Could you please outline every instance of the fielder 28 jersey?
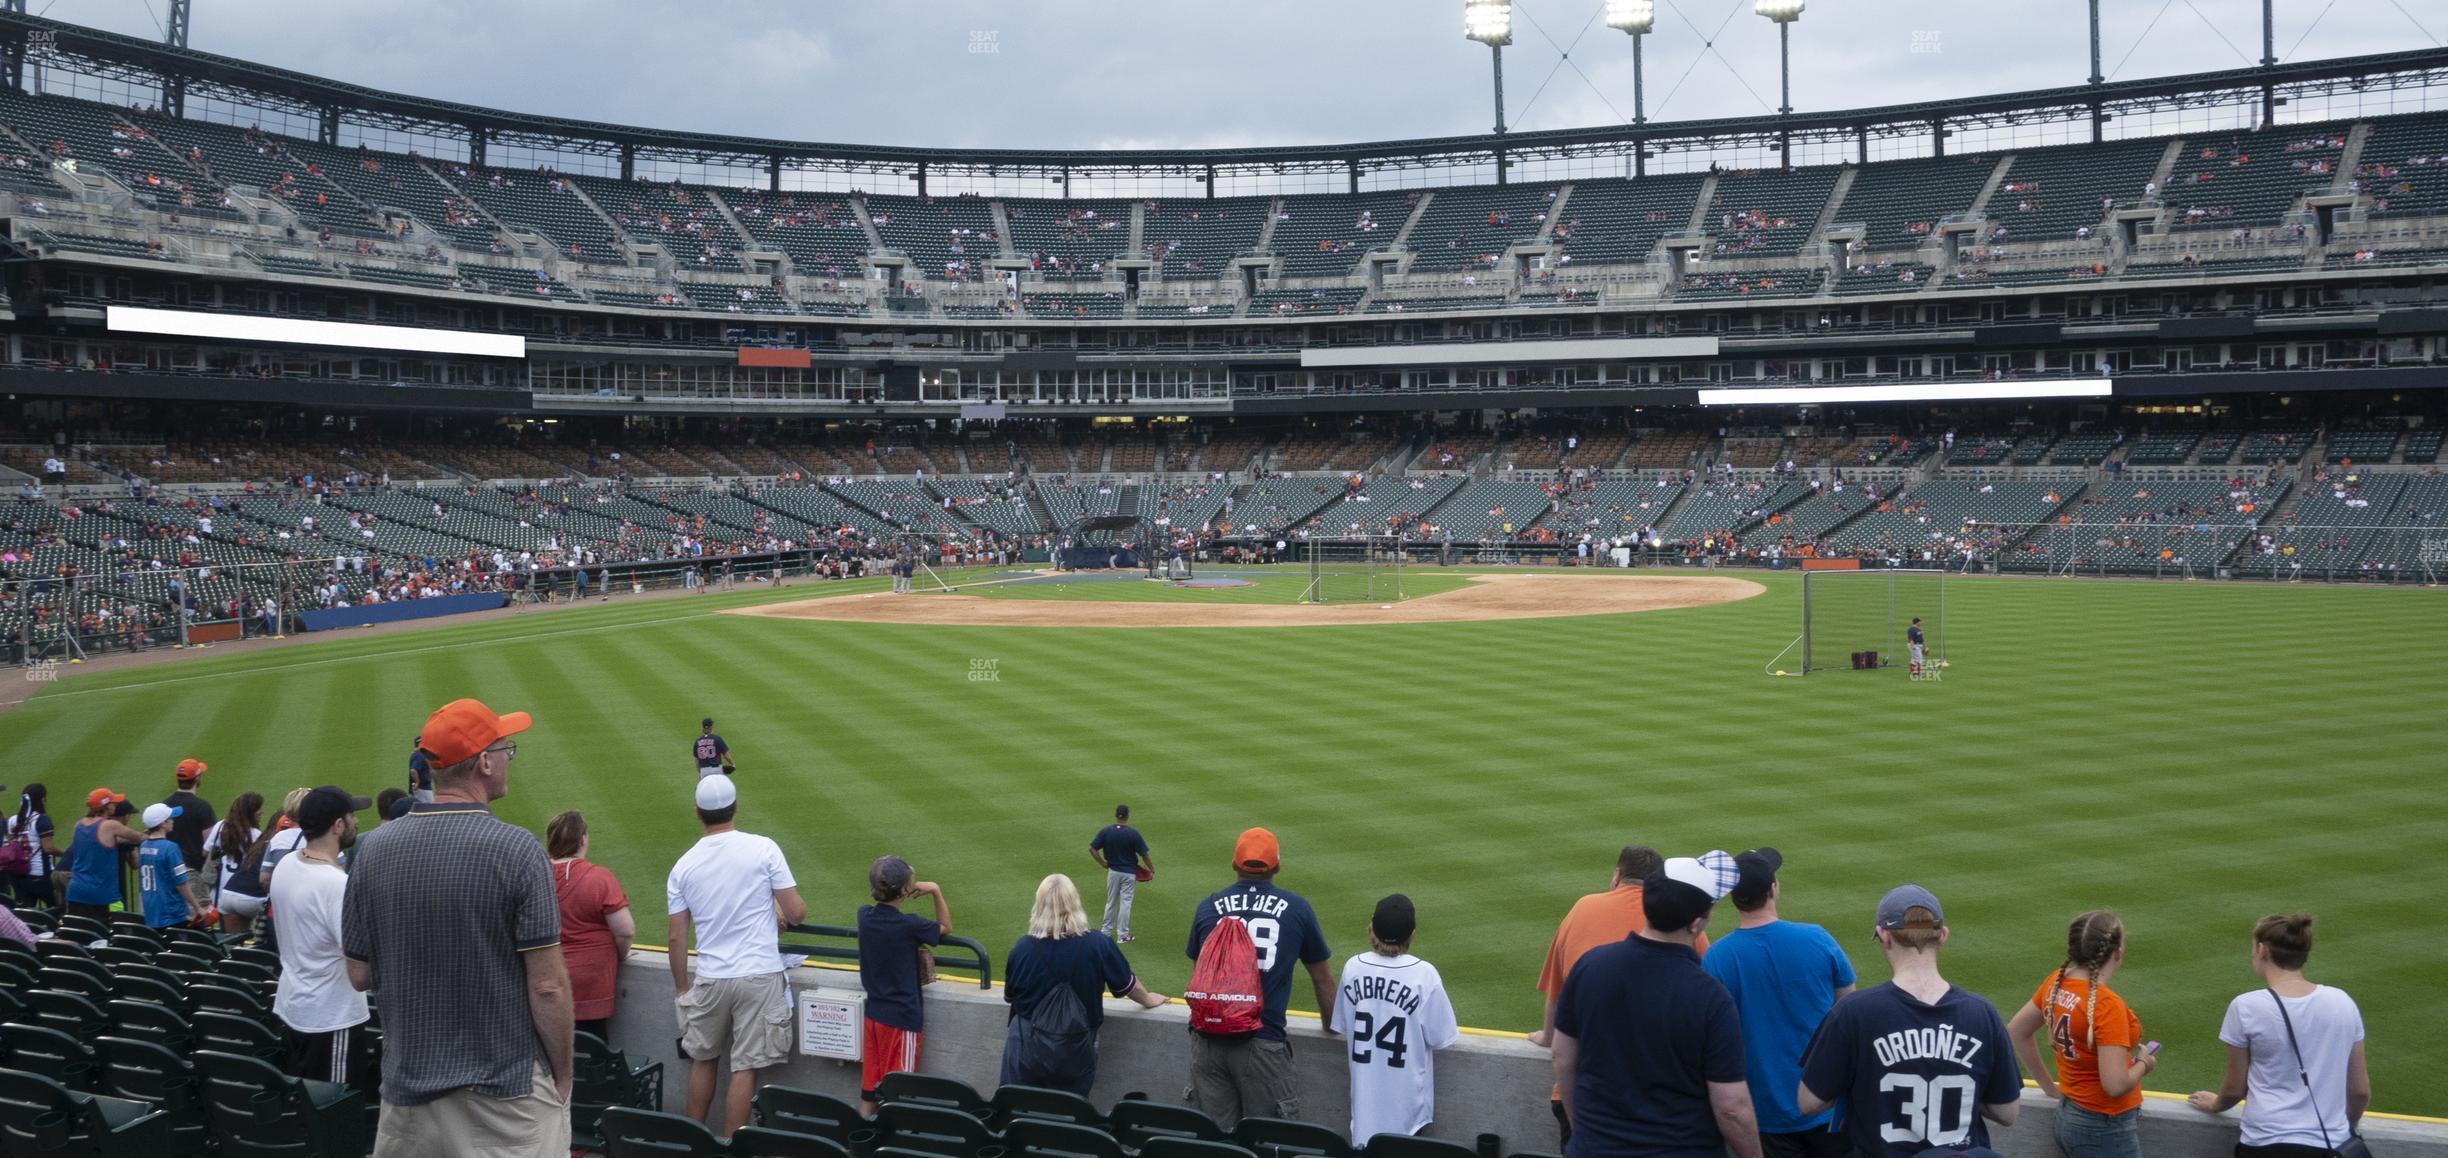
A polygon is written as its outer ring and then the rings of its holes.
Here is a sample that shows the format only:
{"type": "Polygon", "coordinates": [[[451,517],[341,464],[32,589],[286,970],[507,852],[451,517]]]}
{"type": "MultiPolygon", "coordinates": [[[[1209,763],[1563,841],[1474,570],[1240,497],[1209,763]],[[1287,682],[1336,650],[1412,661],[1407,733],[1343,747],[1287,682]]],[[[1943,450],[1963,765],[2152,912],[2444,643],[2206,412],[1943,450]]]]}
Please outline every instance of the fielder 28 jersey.
{"type": "Polygon", "coordinates": [[[1430,1123],[1434,1115],[1432,1051],[1450,1047],[1459,1040],[1458,1024],[1436,968],[1409,954],[1391,957],[1368,952],[1349,958],[1342,970],[1330,1029],[1347,1040],[1352,1105],[1351,1138],[1359,1145],[1380,1133],[1411,1135],[1430,1123]]]}
{"type": "Polygon", "coordinates": [[[1851,995],[1831,1009],[1806,1051],[1802,1082],[1820,1100],[1844,1099],[1844,1127],[1856,1158],[1908,1158],[1932,1147],[1989,1147],[1980,1107],[2018,1101],[2023,1086],[2003,1019],[1985,998],[1954,986],[1935,1004],[1925,1003],[1889,982],[1851,995]]]}

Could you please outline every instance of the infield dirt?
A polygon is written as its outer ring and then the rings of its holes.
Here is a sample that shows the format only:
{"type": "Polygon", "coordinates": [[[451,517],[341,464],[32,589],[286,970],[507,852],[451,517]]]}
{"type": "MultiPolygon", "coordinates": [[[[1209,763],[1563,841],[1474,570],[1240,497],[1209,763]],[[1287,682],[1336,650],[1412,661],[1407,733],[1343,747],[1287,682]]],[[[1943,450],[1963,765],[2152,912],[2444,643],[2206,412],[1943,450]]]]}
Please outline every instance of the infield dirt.
{"type": "Polygon", "coordinates": [[[1437,623],[1622,614],[1705,606],[1748,598],[1766,590],[1750,580],[1716,576],[1501,573],[1475,576],[1462,588],[1385,605],[1373,602],[1287,605],[1164,603],[1105,600],[990,598],[958,594],[852,594],[733,609],[725,614],[854,622],[973,626],[1177,628],[1182,627],[1279,627],[1398,623],[1437,623]]]}

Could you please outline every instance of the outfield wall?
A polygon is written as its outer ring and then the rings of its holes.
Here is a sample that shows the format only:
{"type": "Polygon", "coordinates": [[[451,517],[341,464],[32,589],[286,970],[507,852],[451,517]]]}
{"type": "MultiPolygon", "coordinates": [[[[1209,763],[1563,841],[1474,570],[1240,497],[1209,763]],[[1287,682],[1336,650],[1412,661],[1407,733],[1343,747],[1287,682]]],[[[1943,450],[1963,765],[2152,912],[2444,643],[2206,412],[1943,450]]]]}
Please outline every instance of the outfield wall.
{"type": "MultiPolygon", "coordinates": [[[[1438,1117],[1428,1134],[1469,1143],[1484,1132],[1501,1135],[1505,1152],[1557,1150],[1557,1134],[1548,1103],[1553,1074],[1549,1052],[1514,1036],[1466,1034],[1460,1045],[1436,1055],[1438,1117]]],[[[1188,1076],[1186,1009],[1177,1003],[1151,1011],[1108,998],[1094,1101],[1102,1108],[1136,1090],[1157,1101],[1180,1101],[1188,1076]]],[[[960,1078],[988,1093],[997,1084],[1006,1020],[1001,989],[981,990],[972,982],[944,980],[927,989],[923,1072],[960,1078]]],[[[623,965],[613,1035],[619,1048],[664,1062],[666,1110],[684,1112],[687,1064],[676,1056],[678,1029],[666,956],[641,949],[623,965]]],[[[1301,1118],[1345,1127],[1348,1123],[1348,1083],[1342,1052],[1311,1017],[1294,1014],[1291,1035],[1300,1090],[1301,1118]]],[[[2145,1103],[2143,1150],[2153,1158],[2230,1158],[2238,1135],[2233,1112],[2215,1120],[2173,1100],[2153,1099],[2145,1103]]],[[[2448,1158],[2448,1125],[2368,1120],[2365,1134],[2381,1158],[2448,1158]]],[[[2018,1126],[1993,1132],[1993,1143],[2009,1158],[2060,1158],[2051,1133],[2055,1104],[2028,1090],[2018,1126]]],[[[858,1092],[858,1064],[795,1055],[787,1065],[765,1075],[768,1082],[810,1088],[854,1101],[858,1092]]],[[[860,989],[855,971],[801,967],[793,977],[794,990],[810,986],[855,996],[860,989]]]]}

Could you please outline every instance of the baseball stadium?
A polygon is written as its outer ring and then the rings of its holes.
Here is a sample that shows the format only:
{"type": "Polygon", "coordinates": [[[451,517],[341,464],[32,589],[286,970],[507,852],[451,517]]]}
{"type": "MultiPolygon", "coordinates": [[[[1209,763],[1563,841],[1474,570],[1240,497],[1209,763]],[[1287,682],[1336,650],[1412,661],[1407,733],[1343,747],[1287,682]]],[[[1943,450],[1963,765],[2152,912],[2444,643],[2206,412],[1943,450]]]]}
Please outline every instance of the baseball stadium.
{"type": "MultiPolygon", "coordinates": [[[[1700,56],[1672,3],[1485,0],[1416,5],[1494,57],[1496,130],[1358,141],[1108,148],[827,143],[521,113],[188,47],[189,0],[147,35],[47,17],[14,0],[0,14],[0,651],[21,676],[0,683],[0,1153],[474,1154],[453,1099],[566,1101],[538,1154],[1434,1155],[1718,1152],[1610,1142],[1620,1038],[1683,1031],[1663,988],[1613,1023],[1589,1011],[1617,955],[1555,960],[1590,900],[1645,888],[1609,941],[1657,942],[1685,889],[1707,913],[1674,965],[1730,996],[1753,1056],[1760,1005],[1715,965],[1756,914],[1825,929],[1845,981],[1814,1009],[1780,1080],[1707,1134],[1736,1156],[1846,1154],[1863,1097],[1786,1133],[1850,1004],[1910,987],[1891,889],[1918,885],[1951,983],[2023,1037],[1993,1042],[2022,1107],[1888,1152],[2088,1158],[2068,1122],[2117,1122],[2133,1154],[2448,1155],[2448,919],[2439,915],[2448,759],[2448,53],[2406,12],[2387,53],[2278,54],[2319,5],[2213,5],[2264,35],[2259,60],[2133,80],[2104,76],[2096,1],[2087,81],[1888,104],[1652,120],[1637,62],[1700,56]],[[1366,1030],[1319,1016],[1337,967],[1418,953],[1460,1028],[1413,1120],[1380,1134],[1366,1030]],[[786,963],[776,1059],[704,1045],[690,992],[743,982],[692,864],[742,833],[771,845],[778,923],[749,888],[757,951],[786,963]],[[1011,1077],[1043,978],[1048,874],[1067,874],[1098,950],[1125,956],[1077,1086],[1011,1077]],[[1300,983],[1269,919],[1255,950],[1273,1032],[1208,1040],[1215,896],[1270,889],[1315,910],[1300,983]],[[1506,127],[1504,63],[1533,21],[1556,65],[1627,53],[1634,115],[1570,127],[1506,127]],[[436,1071],[496,1064],[429,1007],[482,1000],[495,961],[520,1012],[565,949],[561,1020],[509,1021],[513,1090],[402,1093],[436,1071]],[[510,896],[526,864],[597,872],[622,915],[582,973],[568,878],[539,938],[510,896]],[[1207,1067],[1274,1043],[1282,1092],[1219,1109],[1207,1067]],[[874,933],[883,912],[940,944],[906,996],[874,933]],[[2307,1034],[2282,1064],[2239,1027],[2256,997],[2307,1034]],[[510,844],[417,842],[488,807],[510,844]],[[272,891],[284,835],[330,893],[272,891]],[[2268,937],[2272,914],[2317,918],[2311,960],[2268,937]],[[2329,1063],[2317,1001],[2360,1014],[2329,1063]],[[300,1004],[354,1000],[357,1022],[306,1028],[300,1004]],[[2320,1146],[2280,1130],[2281,1100],[2319,1117],[2320,1146]],[[2108,976],[2136,1031],[2110,1045],[2108,976]],[[2070,973],[2095,1004],[2049,1019],[2070,973]]],[[[1812,32],[1801,2],[1757,1],[1782,47],[1812,32]]],[[[1680,1113],[1630,1097],[1638,1129],[1680,1113]]]]}

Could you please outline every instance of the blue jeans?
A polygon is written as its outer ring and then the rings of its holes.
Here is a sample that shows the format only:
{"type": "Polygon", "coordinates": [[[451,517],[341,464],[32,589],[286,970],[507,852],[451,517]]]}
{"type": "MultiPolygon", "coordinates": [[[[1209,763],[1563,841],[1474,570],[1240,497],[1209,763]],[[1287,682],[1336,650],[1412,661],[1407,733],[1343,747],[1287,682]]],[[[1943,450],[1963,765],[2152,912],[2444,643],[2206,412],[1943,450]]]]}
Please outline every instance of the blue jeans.
{"type": "Polygon", "coordinates": [[[2061,1100],[2055,1122],[2055,1139],[2066,1158],[2142,1158],[2139,1142],[2141,1115],[2139,1107],[2114,1115],[2101,1114],[2061,1100]]]}

